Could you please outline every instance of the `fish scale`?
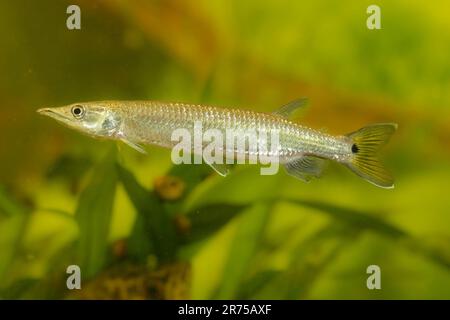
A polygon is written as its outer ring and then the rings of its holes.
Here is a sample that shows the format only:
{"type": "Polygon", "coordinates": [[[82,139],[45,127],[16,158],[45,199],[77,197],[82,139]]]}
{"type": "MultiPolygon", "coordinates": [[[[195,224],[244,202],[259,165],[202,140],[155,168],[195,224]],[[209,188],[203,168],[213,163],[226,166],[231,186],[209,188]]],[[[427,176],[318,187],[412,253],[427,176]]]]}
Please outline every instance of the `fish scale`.
{"type": "MultiPolygon", "coordinates": [[[[350,149],[351,145],[344,136],[334,137],[325,133],[308,128],[283,118],[270,114],[261,113],[249,110],[227,109],[206,105],[175,103],[149,102],[133,103],[123,102],[120,106],[120,112],[124,119],[121,132],[128,138],[139,143],[146,143],[157,144],[164,147],[171,147],[178,143],[171,140],[172,131],[181,127],[193,131],[195,121],[200,121],[204,131],[210,129],[218,129],[225,137],[226,130],[254,130],[259,134],[265,134],[269,137],[272,130],[278,130],[280,139],[280,147],[277,155],[283,160],[296,155],[303,155],[308,154],[326,158],[343,159],[351,153],[350,149]]],[[[247,148],[244,152],[248,154],[249,150],[247,148]]],[[[226,151],[239,151],[235,149],[226,151]]]]}

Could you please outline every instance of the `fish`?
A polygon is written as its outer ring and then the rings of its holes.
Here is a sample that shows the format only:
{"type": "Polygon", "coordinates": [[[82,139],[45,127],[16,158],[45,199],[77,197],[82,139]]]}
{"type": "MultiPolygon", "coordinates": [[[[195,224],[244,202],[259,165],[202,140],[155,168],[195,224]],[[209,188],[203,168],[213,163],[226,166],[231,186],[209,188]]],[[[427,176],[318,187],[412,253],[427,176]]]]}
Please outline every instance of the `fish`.
{"type": "MultiPolygon", "coordinates": [[[[308,182],[313,178],[319,178],[322,174],[325,164],[329,160],[343,164],[360,177],[376,186],[389,189],[394,187],[394,178],[378,159],[378,151],[386,144],[397,129],[397,123],[378,123],[369,125],[348,134],[334,136],[325,132],[304,126],[294,121],[293,117],[297,110],[304,108],[308,101],[308,98],[299,98],[270,113],[208,105],[173,102],[149,101],[108,101],[82,102],[54,108],[42,108],[36,111],[71,128],[94,137],[121,141],[140,152],[145,153],[144,145],[155,145],[172,149],[176,143],[171,137],[174,130],[181,128],[193,129],[196,122],[200,121],[205,129],[215,129],[224,132],[228,130],[254,130],[261,134],[268,134],[275,129],[279,134],[279,147],[274,151],[288,174],[298,179],[308,182]]],[[[208,163],[216,171],[225,177],[229,172],[228,166],[214,163],[208,163]]],[[[227,150],[233,153],[241,152],[248,154],[250,150],[227,150]]]]}

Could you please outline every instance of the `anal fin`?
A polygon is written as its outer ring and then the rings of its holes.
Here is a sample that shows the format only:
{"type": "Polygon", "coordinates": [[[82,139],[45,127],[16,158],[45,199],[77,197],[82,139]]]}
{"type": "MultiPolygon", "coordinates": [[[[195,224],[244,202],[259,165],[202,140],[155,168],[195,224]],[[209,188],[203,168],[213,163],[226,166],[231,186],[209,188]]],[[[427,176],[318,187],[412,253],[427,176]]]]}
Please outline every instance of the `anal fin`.
{"type": "Polygon", "coordinates": [[[324,166],[326,160],[319,158],[311,156],[302,156],[286,163],[284,166],[288,174],[303,181],[308,182],[313,178],[317,178],[321,176],[324,166]]]}

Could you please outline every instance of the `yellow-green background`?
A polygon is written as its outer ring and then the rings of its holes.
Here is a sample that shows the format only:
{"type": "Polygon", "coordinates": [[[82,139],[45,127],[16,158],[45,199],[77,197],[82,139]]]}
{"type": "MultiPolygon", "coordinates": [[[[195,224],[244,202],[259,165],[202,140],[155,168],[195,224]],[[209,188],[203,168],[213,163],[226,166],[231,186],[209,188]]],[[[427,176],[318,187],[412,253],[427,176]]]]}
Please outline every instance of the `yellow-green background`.
{"type": "MultiPolygon", "coordinates": [[[[75,133],[35,113],[38,107],[64,105],[72,102],[111,99],[152,99],[228,105],[268,112],[295,98],[307,96],[311,104],[298,120],[305,124],[337,134],[350,132],[372,122],[397,122],[400,128],[383,152],[383,160],[396,177],[395,190],[379,189],[361,180],[343,167],[331,164],[323,178],[306,184],[281,172],[275,176],[259,176],[257,168],[239,168],[228,178],[211,175],[187,196],[184,206],[193,207],[206,203],[247,203],[251,208],[237,216],[204,241],[193,253],[179,252],[179,259],[192,263],[191,298],[358,298],[369,299],[450,298],[450,208],[449,193],[450,169],[450,5],[447,1],[332,1],[180,0],[30,1],[0,1],[0,180],[3,208],[14,204],[26,209],[26,224],[15,223],[9,214],[0,217],[0,287],[7,296],[24,278],[40,281],[49,277],[52,262],[67,245],[77,241],[79,230],[72,216],[78,204],[80,193],[89,182],[95,165],[104,157],[112,144],[75,133]],[[407,235],[407,240],[353,223],[341,230],[342,217],[329,210],[327,214],[313,206],[294,205],[280,200],[287,197],[324,204],[362,213],[400,229],[407,235]],[[82,30],[69,31],[65,26],[68,4],[79,4],[82,14],[82,30]],[[380,265],[382,273],[382,290],[366,289],[366,267],[372,264],[380,265]],[[368,30],[366,9],[371,3],[381,6],[381,30],[368,30]],[[275,274],[275,280],[264,280],[257,293],[246,297],[241,292],[257,275],[275,274]],[[76,164],[55,172],[55,166],[63,158],[76,164]],[[265,212],[265,199],[279,199],[265,212]]],[[[151,189],[155,178],[163,175],[171,168],[170,151],[152,147],[145,157],[121,145],[118,158],[137,178],[142,185],[151,189]]],[[[110,243],[128,237],[137,214],[120,184],[114,198],[114,213],[108,237],[110,243]]],[[[26,297],[43,298],[50,297],[35,292],[26,297]]]]}

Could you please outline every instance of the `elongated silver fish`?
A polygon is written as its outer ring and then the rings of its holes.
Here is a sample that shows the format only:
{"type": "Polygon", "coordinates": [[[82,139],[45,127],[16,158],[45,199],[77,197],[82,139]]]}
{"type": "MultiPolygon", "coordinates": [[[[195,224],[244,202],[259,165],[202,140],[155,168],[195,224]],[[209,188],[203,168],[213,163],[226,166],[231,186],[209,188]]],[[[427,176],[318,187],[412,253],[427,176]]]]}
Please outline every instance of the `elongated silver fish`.
{"type": "MultiPolygon", "coordinates": [[[[279,133],[279,147],[274,151],[289,174],[306,182],[313,177],[320,177],[325,160],[332,160],[344,164],[359,176],[377,186],[385,188],[394,188],[393,178],[377,159],[376,154],[381,146],[385,144],[398,127],[393,123],[372,124],[352,133],[341,136],[332,136],[322,132],[302,126],[290,120],[294,111],[306,104],[306,99],[298,99],[269,114],[246,110],[220,108],[215,106],[153,101],[107,101],[78,103],[56,108],[41,108],[38,112],[48,116],[72,128],[95,137],[119,140],[144,153],[141,144],[151,144],[171,148],[177,143],[170,138],[175,129],[184,128],[193,130],[196,122],[201,121],[204,129],[229,130],[254,130],[259,134],[268,134],[275,129],[279,133]]],[[[228,171],[221,166],[208,162],[219,174],[226,175],[228,171]]],[[[226,150],[232,153],[240,152],[248,154],[251,150],[226,150]]]]}

